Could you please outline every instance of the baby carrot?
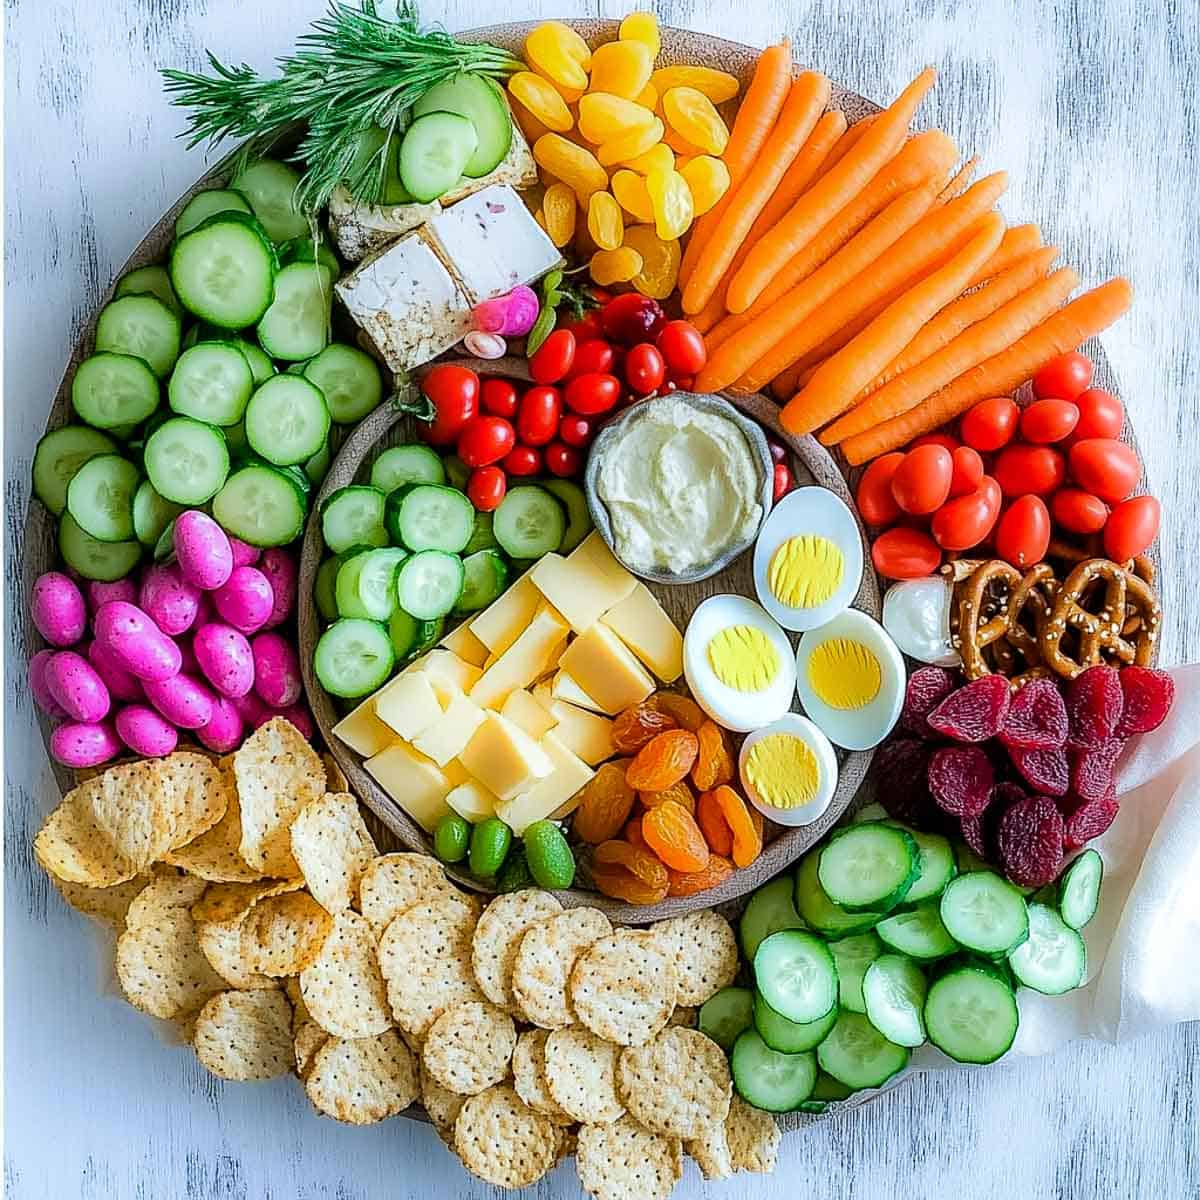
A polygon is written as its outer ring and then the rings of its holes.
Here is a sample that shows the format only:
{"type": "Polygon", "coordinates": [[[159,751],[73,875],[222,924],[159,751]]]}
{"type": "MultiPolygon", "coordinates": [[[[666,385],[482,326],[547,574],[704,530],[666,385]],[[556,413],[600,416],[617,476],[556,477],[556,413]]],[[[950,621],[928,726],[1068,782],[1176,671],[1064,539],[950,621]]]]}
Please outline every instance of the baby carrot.
{"type": "Polygon", "coordinates": [[[828,161],[823,169],[822,174],[826,173],[840,162],[845,155],[861,138],[867,131],[876,118],[877,114],[873,114],[859,120],[848,127],[831,150],[828,161]]]}
{"type": "Polygon", "coordinates": [[[979,161],[978,156],[973,156],[967,160],[950,180],[939,194],[937,199],[938,203],[944,203],[962,193],[970,183],[979,161]]]}
{"type": "Polygon", "coordinates": [[[1011,227],[1007,230],[995,254],[980,270],[972,281],[970,287],[994,276],[1043,245],[1042,236],[1037,226],[1031,223],[1011,227]]]}

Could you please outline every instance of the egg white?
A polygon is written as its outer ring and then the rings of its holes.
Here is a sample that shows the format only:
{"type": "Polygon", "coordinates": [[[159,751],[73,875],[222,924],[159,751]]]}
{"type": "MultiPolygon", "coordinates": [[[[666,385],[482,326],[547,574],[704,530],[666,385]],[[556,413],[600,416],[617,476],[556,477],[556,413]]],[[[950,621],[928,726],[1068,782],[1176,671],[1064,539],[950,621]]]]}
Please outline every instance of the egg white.
{"type": "Polygon", "coordinates": [[[849,750],[864,750],[878,745],[892,729],[899,718],[905,694],[906,672],[901,654],[884,629],[868,615],[856,609],[848,609],[820,627],[805,633],[800,641],[796,657],[797,691],[805,712],[833,743],[849,750]],[[880,686],[875,698],[859,709],[839,709],[826,704],[812,688],[808,676],[808,661],[822,643],[839,638],[861,644],[877,659],[880,670],[880,686]]]}
{"type": "Polygon", "coordinates": [[[812,486],[795,489],[772,509],[757,540],[753,561],[754,582],[759,601],[769,614],[785,629],[803,631],[818,627],[849,606],[857,594],[861,582],[863,567],[862,538],[853,514],[841,500],[825,487],[812,486]],[[817,535],[834,543],[843,554],[843,574],[841,582],[827,601],[812,607],[793,607],[778,600],[771,590],[767,577],[771,559],[778,547],[790,538],[805,534],[817,535]]]}
{"type": "Polygon", "coordinates": [[[745,597],[723,594],[706,599],[693,613],[684,635],[683,656],[685,679],[696,702],[715,722],[729,730],[746,732],[775,721],[790,708],[795,688],[795,659],[788,637],[761,607],[745,597]],[[775,650],[779,669],[770,684],[759,692],[744,692],[728,686],[718,678],[709,661],[708,646],[712,638],[725,629],[741,624],[763,631],[775,650]]]}
{"type": "Polygon", "coordinates": [[[894,582],[884,596],[882,618],[884,627],[902,652],[919,661],[949,667],[961,666],[961,656],[953,646],[950,627],[951,617],[952,584],[940,575],[894,582]]]}
{"type": "Polygon", "coordinates": [[[738,763],[740,780],[746,796],[763,815],[778,824],[790,826],[801,826],[813,823],[827,810],[836,789],[838,778],[838,765],[835,752],[828,738],[811,720],[789,711],[770,726],[755,731],[747,736],[740,749],[738,763]],[[759,741],[771,734],[785,734],[797,737],[808,746],[817,761],[819,776],[817,793],[809,803],[794,809],[781,809],[765,803],[748,780],[745,765],[748,754],[759,741]]]}

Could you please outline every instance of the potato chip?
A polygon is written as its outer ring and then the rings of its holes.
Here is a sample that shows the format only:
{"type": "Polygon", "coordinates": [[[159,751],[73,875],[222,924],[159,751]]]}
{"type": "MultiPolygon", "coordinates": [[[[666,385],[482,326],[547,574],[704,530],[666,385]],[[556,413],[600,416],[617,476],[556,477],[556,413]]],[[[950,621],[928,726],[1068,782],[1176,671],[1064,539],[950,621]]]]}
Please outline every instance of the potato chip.
{"type": "Polygon", "coordinates": [[[290,840],[290,825],[305,807],[325,794],[325,774],[321,759],[293,724],[282,718],[274,718],[258,728],[234,754],[234,770],[241,807],[242,827],[241,855],[247,863],[261,870],[264,874],[290,878],[299,875],[299,868],[292,854],[290,840]]]}
{"type": "Polygon", "coordinates": [[[689,1138],[698,1137],[705,1127],[724,1119],[728,1112],[733,1087],[724,1050],[702,1033],[681,1027],[670,1027],[643,1045],[626,1048],[621,1054],[617,1069],[617,1091],[632,1116],[648,1129],[668,1136],[689,1138]]]}
{"type": "Polygon", "coordinates": [[[400,1113],[416,1100],[418,1093],[417,1069],[412,1055],[394,1031],[390,1030],[374,1037],[351,1040],[330,1038],[316,1051],[306,1078],[306,1093],[317,1110],[340,1121],[358,1125],[373,1124],[400,1113]]]}
{"type": "Polygon", "coordinates": [[[582,1126],[578,1134],[576,1153],[577,1169],[581,1184],[595,1200],[666,1200],[682,1175],[682,1150],[679,1140],[650,1132],[627,1115],[612,1123],[582,1126]]]}
{"type": "Polygon", "coordinates": [[[299,974],[315,962],[326,939],[333,927],[333,917],[306,892],[298,891],[265,899],[255,906],[244,920],[241,936],[241,947],[249,968],[268,976],[279,977],[299,974]]]}
{"type": "Polygon", "coordinates": [[[730,923],[716,911],[705,909],[655,923],[648,931],[671,958],[675,966],[677,983],[677,1004],[699,1006],[733,981],[739,965],[739,951],[736,937],[730,923]]]}
{"type": "Polygon", "coordinates": [[[77,787],[67,794],[60,803],[47,817],[34,841],[34,855],[43,869],[58,879],[97,888],[107,888],[129,881],[139,874],[138,866],[118,852],[97,828],[91,810],[77,787]]]}
{"type": "Polygon", "coordinates": [[[127,912],[125,932],[118,939],[116,955],[117,975],[129,1003],[153,1016],[167,1019],[196,1011],[212,996],[227,987],[201,950],[190,909],[206,886],[204,881],[184,876],[164,876],[149,883],[132,902],[127,912]]]}
{"type": "Polygon", "coordinates": [[[595,943],[579,959],[571,973],[569,992],[571,1003],[580,1021],[599,1036],[624,1046],[642,1045],[664,1027],[674,1009],[677,985],[674,964],[649,933],[637,931],[622,931],[595,943]]]}
{"type": "Polygon", "coordinates": [[[332,914],[347,909],[357,898],[360,879],[365,869],[376,858],[378,851],[363,821],[356,798],[350,794],[329,793],[305,807],[290,827],[292,853],[314,899],[332,914]]]}
{"type": "Polygon", "coordinates": [[[549,1029],[563,1028],[573,1023],[575,1016],[568,997],[568,982],[576,960],[594,942],[610,933],[612,927],[606,916],[597,909],[584,906],[562,912],[537,923],[527,930],[519,943],[512,976],[513,995],[520,1016],[530,1023],[549,1029]]]}
{"type": "Polygon", "coordinates": [[[193,906],[192,915],[199,924],[214,921],[230,921],[244,918],[258,902],[269,897],[300,890],[304,885],[302,879],[297,878],[289,880],[266,879],[255,882],[210,884],[200,900],[193,906]]]}
{"type": "Polygon", "coordinates": [[[735,1095],[732,1100],[725,1124],[726,1136],[734,1169],[757,1173],[770,1173],[775,1169],[781,1137],[779,1128],[772,1114],[753,1107],[735,1095]]]}
{"type": "Polygon", "coordinates": [[[209,1071],[222,1078],[237,1081],[270,1079],[287,1073],[293,1062],[291,1030],[291,1008],[281,989],[265,991],[225,991],[211,998],[204,1006],[197,1018],[193,1042],[198,1059],[209,1071]]]}
{"type": "MultiPolygon", "coordinates": [[[[728,1117],[703,1128],[697,1136],[684,1142],[684,1149],[696,1162],[705,1180],[711,1181],[728,1179],[735,1172],[727,1138],[728,1117]]],[[[735,1096],[732,1103],[737,1103],[739,1098],[735,1096]]]]}
{"type": "Polygon", "coordinates": [[[334,793],[351,793],[351,787],[344,773],[332,755],[328,751],[322,752],[320,756],[326,772],[326,786],[328,791],[334,793]]]}
{"type": "Polygon", "coordinates": [[[359,908],[377,934],[381,934],[395,916],[418,903],[431,901],[443,896],[458,898],[463,896],[448,879],[441,864],[427,855],[407,852],[382,855],[369,864],[362,875],[359,890],[359,908]]]}
{"type": "Polygon", "coordinates": [[[560,1108],[576,1121],[591,1124],[607,1123],[619,1119],[626,1110],[616,1092],[616,1068],[621,1048],[584,1029],[577,1026],[551,1032],[545,1046],[545,1079],[551,1097],[560,1108]]]}
{"type": "MultiPolygon", "coordinates": [[[[165,854],[164,861],[212,882],[248,882],[262,879],[262,872],[245,862],[239,850],[242,834],[241,811],[236,789],[231,786],[228,793],[228,801],[225,814],[211,829],[184,845],[165,854]]],[[[232,766],[227,779],[232,780],[232,766]]]]}
{"type": "Polygon", "coordinates": [[[61,879],[56,875],[50,874],[50,880],[69,906],[80,912],[107,925],[119,934],[125,929],[127,911],[132,902],[155,876],[151,871],[136,876],[132,879],[110,887],[98,888],[61,879]]]}
{"type": "Polygon", "coordinates": [[[243,951],[242,934],[245,917],[240,915],[227,920],[197,923],[197,935],[201,949],[215,971],[232,987],[239,990],[248,990],[279,987],[279,981],[252,969],[243,951]]]}
{"type": "Polygon", "coordinates": [[[295,1035],[302,1025],[313,1020],[304,1001],[298,977],[289,977],[282,981],[284,989],[293,1010],[292,1030],[295,1035]]]}
{"type": "Polygon", "coordinates": [[[527,929],[538,921],[562,911],[562,905],[553,894],[539,889],[526,889],[497,896],[486,907],[480,917],[473,936],[472,963],[477,983],[489,1000],[510,1012],[516,1010],[512,988],[512,974],[520,941],[527,929]]]}
{"type": "Polygon", "coordinates": [[[174,824],[169,847],[173,849],[185,845],[215,827],[226,813],[229,801],[235,790],[233,778],[222,772],[217,763],[201,753],[177,752],[155,762],[158,786],[166,790],[174,824]]]}
{"type": "Polygon", "coordinates": [[[509,1085],[497,1085],[465,1101],[455,1122],[454,1147],[464,1165],[480,1178],[497,1186],[516,1189],[528,1186],[540,1179],[555,1164],[559,1143],[559,1129],[545,1116],[526,1105],[509,1085]]]}
{"type": "Polygon", "coordinates": [[[366,919],[351,911],[338,914],[315,962],[300,974],[302,996],[314,1020],[329,1033],[341,1038],[373,1037],[387,1030],[393,1023],[387,1000],[387,991],[376,954],[375,940],[366,919]]]}
{"type": "Polygon", "coordinates": [[[453,1149],[453,1131],[455,1122],[466,1098],[445,1088],[432,1077],[419,1058],[418,1067],[420,1101],[435,1128],[444,1141],[453,1149]]]}
{"type": "Polygon", "coordinates": [[[435,1019],[453,1005],[485,999],[477,987],[470,964],[471,941],[478,914],[474,907],[457,895],[414,905],[388,923],[379,944],[379,961],[387,986],[387,996],[397,1025],[424,1038],[435,1019]]]}
{"type": "Polygon", "coordinates": [[[176,799],[182,795],[164,781],[164,768],[161,760],[144,760],[115,766],[77,789],[101,837],[111,844],[119,855],[141,871],[162,857],[174,842],[177,820],[176,799]]]}
{"type": "Polygon", "coordinates": [[[314,1021],[305,1020],[293,1033],[293,1047],[296,1073],[302,1081],[307,1079],[317,1052],[330,1040],[330,1036],[314,1021]]]}
{"type": "Polygon", "coordinates": [[[496,1005],[480,1001],[470,1001],[447,1009],[430,1025],[422,1050],[422,1060],[432,1076],[446,1088],[464,1095],[475,1095],[506,1079],[516,1043],[516,1031],[511,1017],[496,1005]]]}

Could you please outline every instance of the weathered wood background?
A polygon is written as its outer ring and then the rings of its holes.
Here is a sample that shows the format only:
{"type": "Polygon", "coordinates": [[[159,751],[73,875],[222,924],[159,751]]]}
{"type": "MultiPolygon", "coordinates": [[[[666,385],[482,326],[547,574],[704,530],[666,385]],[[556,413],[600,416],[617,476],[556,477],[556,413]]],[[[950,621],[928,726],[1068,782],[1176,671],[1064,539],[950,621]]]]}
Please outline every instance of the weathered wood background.
{"type": "MultiPolygon", "coordinates": [[[[12,1200],[365,1200],[498,1194],[462,1172],[428,1128],[399,1120],[358,1131],[314,1117],[294,1079],[263,1085],[225,1085],[203,1073],[189,1053],[159,1041],[147,1020],[115,997],[97,937],[55,894],[32,862],[29,841],[54,793],[33,720],[13,607],[32,449],[77,329],[145,229],[199,172],[200,159],[173,139],[183,122],[164,102],[155,70],[164,65],[199,68],[205,46],[225,59],[266,66],[322,8],[322,0],[7,0],[5,430],[7,603],[5,1036],[7,1135],[4,1182],[12,1200]]],[[[1104,339],[1167,514],[1164,544],[1169,609],[1164,661],[1200,658],[1200,607],[1195,603],[1200,417],[1196,339],[1200,306],[1200,224],[1194,191],[1199,172],[1197,0],[873,0],[662,0],[660,19],[759,44],[789,33],[799,60],[874,98],[890,97],[926,62],[938,65],[941,83],[921,115],[1012,176],[1005,213],[1037,221],[1089,283],[1119,271],[1131,276],[1139,297],[1134,312],[1104,339]]],[[[922,1079],[856,1114],[828,1122],[786,1141],[778,1173],[705,1188],[691,1165],[677,1195],[882,1199],[893,1195],[1155,1200],[1200,1196],[1196,1094],[1200,1076],[1200,1026],[1192,1025],[1121,1047],[1077,1044],[1054,1057],[922,1079]]],[[[565,15],[562,0],[523,0],[503,8],[480,0],[425,0],[425,15],[453,29],[524,17],[565,15]]],[[[569,1165],[534,1189],[541,1199],[581,1194],[569,1165]]],[[[628,7],[608,0],[580,0],[575,15],[618,15],[628,7]]]]}

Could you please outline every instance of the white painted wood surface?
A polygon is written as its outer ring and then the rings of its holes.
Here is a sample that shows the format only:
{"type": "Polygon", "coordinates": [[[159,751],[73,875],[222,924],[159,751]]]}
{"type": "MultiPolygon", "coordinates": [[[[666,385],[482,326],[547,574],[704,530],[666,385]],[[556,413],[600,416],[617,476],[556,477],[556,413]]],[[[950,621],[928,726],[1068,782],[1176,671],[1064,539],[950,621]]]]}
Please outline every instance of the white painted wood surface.
{"type": "MultiPolygon", "coordinates": [[[[77,328],[145,229],[199,172],[200,158],[173,139],[182,119],[164,101],[155,72],[160,65],[199,67],[204,46],[226,59],[265,66],[322,7],[320,0],[8,0],[6,87],[6,281],[5,428],[8,669],[6,679],[6,1185],[12,1200],[283,1200],[493,1196],[495,1191],[464,1174],[427,1127],[398,1120],[360,1131],[314,1117],[293,1079],[265,1085],[223,1084],[204,1074],[188,1051],[162,1043],[148,1021],[114,996],[94,929],[66,909],[32,862],[29,840],[54,796],[33,722],[11,607],[33,446],[77,328]]],[[[1018,0],[664,0],[661,19],[762,45],[787,31],[799,58],[871,97],[889,97],[927,61],[939,66],[941,82],[922,115],[1013,176],[1004,211],[1038,221],[1089,283],[1120,270],[1133,278],[1136,310],[1105,339],[1168,519],[1164,539],[1169,614],[1164,650],[1166,663],[1200,658],[1200,609],[1194,597],[1200,409],[1195,341],[1200,285],[1196,0],[1094,0],[1089,4],[1018,0]]],[[[1200,1150],[1196,1106],[1200,1069],[1200,1027],[1193,1025],[1122,1047],[1078,1045],[1050,1059],[923,1079],[864,1110],[787,1139],[776,1176],[704,1187],[692,1165],[677,1195],[880,1199],[889,1195],[1177,1199],[1200,1196],[1200,1150]]],[[[504,7],[475,0],[425,0],[425,15],[454,29],[521,17],[563,15],[562,0],[522,0],[504,7]]],[[[541,1199],[581,1194],[569,1165],[534,1189],[541,1199]]],[[[627,5],[589,0],[577,15],[619,15],[627,5]]]]}

